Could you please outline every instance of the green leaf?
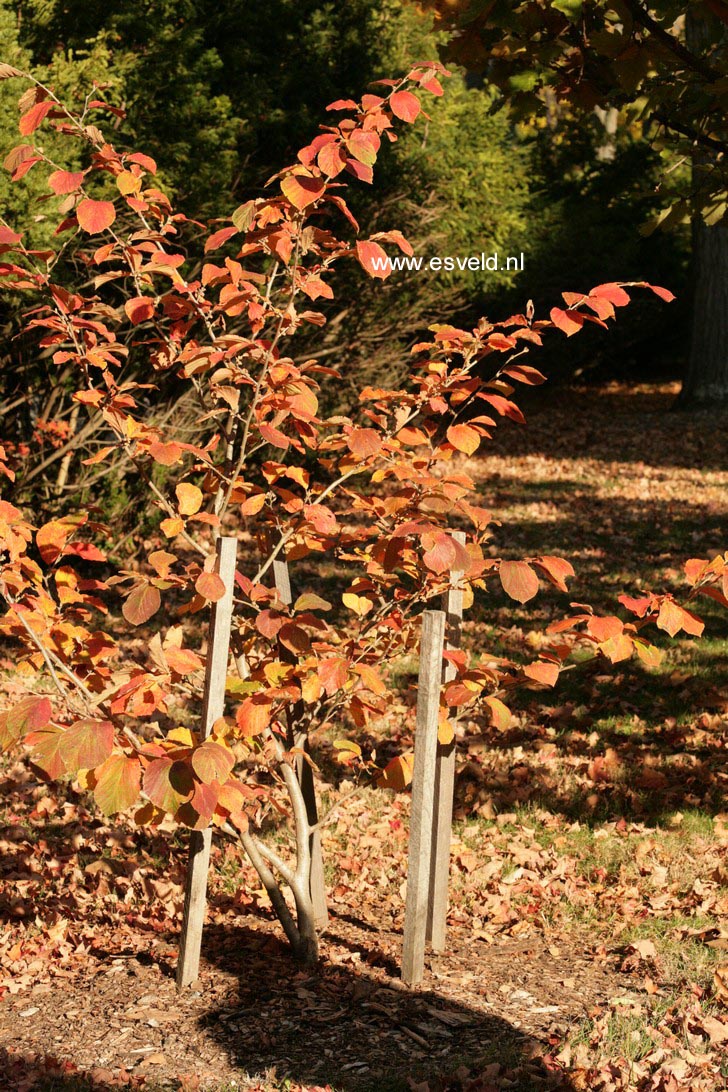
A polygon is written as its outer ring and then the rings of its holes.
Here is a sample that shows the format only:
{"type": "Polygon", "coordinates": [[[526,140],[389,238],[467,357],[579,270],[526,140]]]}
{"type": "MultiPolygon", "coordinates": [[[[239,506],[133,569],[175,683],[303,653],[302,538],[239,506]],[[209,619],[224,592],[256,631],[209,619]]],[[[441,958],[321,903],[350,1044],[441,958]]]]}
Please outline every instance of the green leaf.
{"type": "Polygon", "coordinates": [[[66,766],[71,773],[82,769],[94,769],[102,764],[112,753],[114,741],[114,730],[112,722],[84,719],[77,722],[64,732],[60,744],[60,753],[66,766]]]}
{"type": "Polygon", "coordinates": [[[551,0],[551,7],[565,15],[570,21],[576,21],[582,15],[583,0],[551,0]]]}

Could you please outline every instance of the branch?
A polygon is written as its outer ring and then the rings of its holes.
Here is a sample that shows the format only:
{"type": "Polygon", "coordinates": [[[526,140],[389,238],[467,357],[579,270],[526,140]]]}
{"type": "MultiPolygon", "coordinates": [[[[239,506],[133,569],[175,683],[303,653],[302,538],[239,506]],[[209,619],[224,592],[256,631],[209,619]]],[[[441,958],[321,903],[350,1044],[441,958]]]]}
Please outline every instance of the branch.
{"type": "Polygon", "coordinates": [[[723,77],[723,73],[713,67],[689,49],[675,37],[667,31],[652,17],[639,0],[625,0],[625,5],[631,13],[634,20],[651,34],[654,39],[664,46],[688,67],[699,74],[709,83],[714,83],[723,77]]]}

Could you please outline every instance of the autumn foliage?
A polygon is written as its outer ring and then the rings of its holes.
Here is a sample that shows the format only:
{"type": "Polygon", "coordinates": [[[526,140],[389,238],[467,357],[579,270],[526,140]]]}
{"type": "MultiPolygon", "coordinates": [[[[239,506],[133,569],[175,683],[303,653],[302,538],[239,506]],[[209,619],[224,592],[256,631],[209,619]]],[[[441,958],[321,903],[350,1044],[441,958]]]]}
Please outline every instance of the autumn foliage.
{"type": "MultiPolygon", "coordinates": [[[[115,534],[102,507],[66,512],[38,527],[31,504],[12,502],[23,483],[25,453],[8,440],[0,449],[5,498],[0,503],[0,589],[5,605],[0,631],[17,648],[17,669],[27,680],[27,696],[0,716],[1,745],[24,742],[49,778],[77,778],[107,815],[134,807],[138,824],[156,824],[168,817],[189,828],[234,827],[280,871],[280,861],[254,838],[254,829],[277,803],[292,762],[312,728],[336,725],[343,761],[364,762],[344,737],[351,726],[374,731],[389,702],[388,663],[417,648],[420,610],[439,598],[456,572],[468,604],[497,584],[520,604],[533,599],[544,581],[566,594],[573,567],[560,557],[497,558],[487,548],[494,515],[480,505],[462,456],[474,457],[502,418],[523,422],[514,391],[545,379],[525,358],[552,332],[573,336],[588,322],[605,328],[636,287],[670,300],[668,291],[643,284],[603,284],[586,293],[566,292],[548,317],[537,318],[531,306],[499,323],[482,319],[473,331],[438,324],[414,347],[411,374],[402,389],[364,388],[350,416],[321,416],[318,384],[337,381],[335,368],[294,356],[296,333],[327,321],[316,302],[334,297],[336,265],[356,261],[369,276],[387,276],[378,263],[390,247],[412,251],[396,229],[363,238],[344,196],[346,182],[370,183],[383,144],[396,140],[398,126],[417,122],[427,96],[441,94],[442,66],[428,63],[362,97],[330,104],[331,119],[261,195],[208,229],[176,212],[155,182],[156,164],[145,154],[116,151],[95,123],[107,106],[93,98],[76,114],[36,81],[4,65],[0,75],[30,84],[21,99],[20,143],[4,163],[19,184],[30,170],[48,173],[47,215],[56,210],[58,250],[28,250],[10,224],[0,225],[0,275],[6,288],[29,301],[25,331],[75,385],[73,397],[83,413],[103,419],[103,443],[76,456],[102,471],[121,459],[132,466],[156,513],[155,542],[141,566],[114,571],[106,559],[115,534]],[[204,741],[195,730],[206,658],[197,621],[224,590],[215,568],[215,537],[221,532],[241,537],[227,711],[204,741]],[[336,565],[347,585],[339,604],[309,590],[286,606],[271,580],[274,561],[336,565]],[[159,383],[171,376],[197,400],[200,433],[194,438],[148,424],[145,412],[159,383]],[[45,125],[83,146],[86,168],[77,172],[60,171],[42,149],[45,125]],[[76,281],[70,288],[55,272],[68,241],[74,240],[76,281]],[[140,625],[149,638],[143,656],[124,637],[140,625]],[[468,530],[465,547],[452,536],[455,527],[468,530]]],[[[442,689],[440,739],[452,740],[456,717],[478,705],[499,728],[510,724],[509,697],[520,687],[552,687],[577,643],[615,663],[636,654],[650,666],[660,654],[647,637],[652,624],[671,635],[703,631],[691,604],[702,593],[728,606],[728,566],[721,556],[686,564],[686,601],[647,592],[620,598],[626,617],[601,617],[582,604],[550,627],[551,639],[530,664],[449,652],[457,677],[442,689]]],[[[397,788],[407,780],[407,761],[395,759],[378,777],[382,784],[397,788]]]]}

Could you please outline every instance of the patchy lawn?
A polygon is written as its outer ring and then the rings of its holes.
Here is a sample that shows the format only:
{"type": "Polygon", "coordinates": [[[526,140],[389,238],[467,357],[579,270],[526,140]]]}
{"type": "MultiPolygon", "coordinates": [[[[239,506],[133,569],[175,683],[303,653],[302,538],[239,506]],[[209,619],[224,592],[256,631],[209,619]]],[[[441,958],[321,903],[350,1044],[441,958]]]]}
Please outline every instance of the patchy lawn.
{"type": "MultiPolygon", "coordinates": [[[[352,788],[325,738],[317,742],[325,806],[339,805],[323,834],[331,915],[318,969],[302,971],[291,963],[257,879],[234,845],[221,842],[215,851],[202,975],[196,987],[177,998],[173,981],[185,854],[181,835],[105,823],[88,811],[83,793],[52,791],[18,755],[7,757],[0,789],[2,810],[0,1020],[6,1088],[80,1091],[93,1088],[196,1089],[470,1090],[559,1089],[717,1092],[728,1085],[728,813],[725,802],[728,725],[728,616],[708,609],[708,637],[672,643],[660,668],[591,665],[566,675],[557,690],[526,693],[507,733],[466,722],[460,730],[448,952],[430,960],[423,989],[406,992],[398,979],[410,796],[352,788]]],[[[568,610],[569,598],[615,611],[618,592],[677,588],[684,560],[727,548],[728,436],[725,417],[669,413],[674,387],[614,386],[598,391],[561,389],[534,396],[527,429],[501,428],[489,455],[463,464],[480,480],[483,501],[502,519],[493,551],[505,557],[554,552],[570,559],[578,572],[569,597],[548,591],[524,608],[494,593],[469,613],[463,639],[476,655],[533,651],[548,620],[568,610]]],[[[413,664],[399,664],[402,703],[391,710],[382,756],[411,745],[413,664]]],[[[6,691],[18,686],[6,662],[6,691]]]]}

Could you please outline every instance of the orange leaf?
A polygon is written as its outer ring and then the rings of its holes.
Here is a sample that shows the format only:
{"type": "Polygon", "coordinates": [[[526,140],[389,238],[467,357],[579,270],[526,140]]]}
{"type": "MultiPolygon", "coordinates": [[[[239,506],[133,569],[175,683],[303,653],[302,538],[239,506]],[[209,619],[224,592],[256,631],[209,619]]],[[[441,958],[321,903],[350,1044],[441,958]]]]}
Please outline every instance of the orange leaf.
{"type": "Polygon", "coordinates": [[[301,210],[312,204],[322,196],[325,191],[326,185],[325,180],[321,177],[317,177],[301,171],[287,175],[281,182],[281,189],[284,195],[295,208],[301,210]]]}
{"type": "Polygon", "coordinates": [[[524,667],[524,674],[528,677],[547,686],[554,686],[559,676],[559,668],[557,664],[541,661],[537,661],[524,667]]]}
{"type": "Polygon", "coordinates": [[[199,670],[203,667],[202,659],[192,650],[179,648],[172,645],[167,645],[164,649],[164,656],[170,669],[177,674],[182,675],[191,674],[199,670]]]}
{"type": "Polygon", "coordinates": [[[378,243],[369,241],[357,241],[356,246],[357,257],[364,270],[373,278],[386,279],[392,272],[391,262],[385,251],[378,243]]]}
{"type": "Polygon", "coordinates": [[[393,93],[388,101],[394,115],[406,122],[411,123],[415,121],[420,112],[421,108],[419,101],[415,95],[408,91],[403,90],[393,93]]]}
{"type": "Polygon", "coordinates": [[[53,106],[52,101],[47,100],[37,103],[20,118],[19,125],[19,130],[22,135],[27,136],[34,132],[42,122],[53,106]]]}
{"type": "Polygon", "coordinates": [[[510,726],[512,720],[510,711],[507,707],[500,699],[493,697],[486,697],[484,701],[490,711],[493,725],[502,731],[506,731],[510,726]]]}
{"type": "Polygon", "coordinates": [[[672,600],[666,599],[661,604],[656,625],[673,637],[682,629],[687,633],[696,636],[701,636],[705,624],[691,612],[681,607],[672,600]]]}
{"type": "Polygon", "coordinates": [[[508,596],[522,603],[527,602],[535,596],[539,589],[538,578],[534,570],[528,563],[521,561],[502,561],[500,567],[499,573],[502,586],[508,596]]]}
{"type": "Polygon", "coordinates": [[[126,313],[132,323],[136,325],[148,320],[152,318],[154,314],[154,302],[148,297],[141,296],[129,299],[125,302],[124,307],[126,313]]]}
{"type": "Polygon", "coordinates": [[[76,210],[77,219],[80,227],[90,234],[97,234],[109,228],[114,222],[116,218],[116,211],[113,202],[84,199],[79,204],[76,210]]]}
{"type": "Polygon", "coordinates": [[[382,448],[383,442],[381,434],[376,430],[372,428],[355,428],[347,437],[346,442],[351,452],[359,458],[362,459],[378,454],[382,448]]]}
{"type": "Polygon", "coordinates": [[[257,735],[266,729],[270,723],[271,717],[271,705],[266,699],[256,695],[245,699],[237,709],[236,722],[243,735],[248,738],[257,735]]]}
{"type": "Polygon", "coordinates": [[[245,516],[250,516],[255,515],[261,511],[265,504],[266,498],[266,493],[259,493],[248,497],[241,505],[241,514],[245,516]]]}
{"type": "Polygon", "coordinates": [[[473,455],[480,445],[481,437],[477,430],[465,424],[457,424],[449,427],[447,431],[447,439],[456,449],[468,455],[473,455]]]}
{"type": "Polygon", "coordinates": [[[55,171],[48,177],[48,183],[53,192],[59,195],[64,195],[76,191],[82,184],[84,177],[84,172],[55,171]]]}
{"type": "Polygon", "coordinates": [[[392,759],[380,774],[377,781],[378,787],[401,791],[411,783],[413,772],[413,756],[410,752],[392,759]]]}
{"type": "Polygon", "coordinates": [[[160,528],[167,538],[174,538],[183,530],[184,526],[183,520],[176,518],[167,518],[160,522],[160,528]]]}
{"type": "Polygon", "coordinates": [[[571,336],[580,330],[584,323],[584,316],[580,312],[573,310],[564,310],[556,307],[551,310],[550,314],[551,320],[556,327],[564,332],[567,336],[571,336]]]}
{"type": "Polygon", "coordinates": [[[173,441],[168,443],[156,441],[149,445],[149,453],[155,462],[165,466],[169,466],[174,465],[180,461],[183,449],[180,444],[173,441]]]}
{"type": "Polygon", "coordinates": [[[46,727],[52,715],[52,709],[50,701],[47,697],[40,697],[36,695],[29,695],[8,710],[0,714],[0,748],[5,749],[17,740],[23,734],[46,727]]]}
{"type": "Polygon", "coordinates": [[[144,791],[153,804],[169,813],[175,813],[181,805],[192,797],[194,782],[190,765],[183,761],[175,761],[166,756],[152,761],[145,771],[143,783],[144,791]]]}
{"type": "Polygon", "coordinates": [[[533,564],[543,572],[550,581],[560,590],[564,592],[569,591],[566,583],[566,579],[575,575],[574,570],[570,563],[564,559],[548,555],[544,555],[533,564]]]}
{"type": "Polygon", "coordinates": [[[141,625],[154,615],[161,605],[161,598],[159,590],[150,584],[143,583],[134,588],[123,604],[122,611],[124,618],[132,625],[141,625]]]}
{"type": "Polygon", "coordinates": [[[211,740],[207,740],[194,750],[191,759],[192,768],[203,783],[208,784],[213,781],[224,782],[234,767],[235,761],[233,753],[226,747],[211,740]]]}
{"type": "Polygon", "coordinates": [[[212,572],[202,572],[195,582],[195,590],[205,599],[212,602],[217,602],[225,595],[225,585],[219,574],[212,572]]]}

